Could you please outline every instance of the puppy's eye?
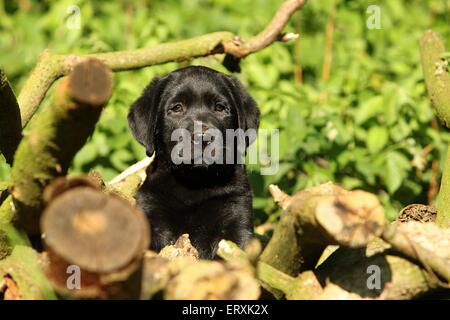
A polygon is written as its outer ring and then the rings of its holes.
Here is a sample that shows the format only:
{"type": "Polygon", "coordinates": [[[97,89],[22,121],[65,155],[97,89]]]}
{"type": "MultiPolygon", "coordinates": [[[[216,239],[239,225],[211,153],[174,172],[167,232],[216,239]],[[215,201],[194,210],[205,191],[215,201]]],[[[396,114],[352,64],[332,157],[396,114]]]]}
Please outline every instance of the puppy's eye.
{"type": "Polygon", "coordinates": [[[175,103],[175,104],[171,106],[169,110],[172,112],[177,113],[182,112],[183,110],[183,105],[180,103],[175,103]]]}
{"type": "Polygon", "coordinates": [[[219,112],[223,112],[226,108],[226,106],[222,103],[216,103],[215,106],[215,111],[219,112]]]}

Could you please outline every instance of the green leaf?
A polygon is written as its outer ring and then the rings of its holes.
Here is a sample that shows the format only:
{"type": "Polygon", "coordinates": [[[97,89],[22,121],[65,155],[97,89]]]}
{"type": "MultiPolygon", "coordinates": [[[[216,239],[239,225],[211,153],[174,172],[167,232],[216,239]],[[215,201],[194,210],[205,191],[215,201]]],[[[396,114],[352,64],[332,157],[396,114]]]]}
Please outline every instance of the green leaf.
{"type": "Polygon", "coordinates": [[[96,146],[91,142],[88,142],[77,154],[74,160],[74,165],[79,166],[90,163],[91,162],[96,158],[98,154],[96,146]]]}
{"type": "Polygon", "coordinates": [[[386,171],[384,175],[384,181],[389,193],[392,194],[399,189],[403,181],[406,177],[408,173],[408,169],[410,168],[410,164],[407,158],[402,154],[396,151],[394,151],[387,154],[386,159],[386,171]]]}
{"type": "Polygon", "coordinates": [[[256,209],[264,209],[266,207],[268,200],[267,198],[258,197],[254,197],[253,200],[253,208],[256,209]]]}
{"type": "Polygon", "coordinates": [[[114,167],[115,168],[119,170],[123,170],[127,168],[129,166],[129,162],[133,159],[132,154],[128,151],[124,149],[122,149],[114,152],[111,156],[110,160],[114,167]]]}
{"type": "Polygon", "coordinates": [[[385,127],[372,127],[369,131],[367,137],[367,146],[369,150],[370,153],[374,154],[382,150],[386,145],[388,141],[389,136],[388,131],[385,127]]]}
{"type": "Polygon", "coordinates": [[[269,89],[273,87],[277,82],[279,77],[279,73],[277,69],[272,65],[263,65],[258,63],[254,63],[247,66],[249,72],[249,76],[252,81],[258,86],[265,89],[269,89]]]}
{"type": "Polygon", "coordinates": [[[369,119],[382,112],[384,104],[384,100],[382,96],[376,96],[371,98],[366,101],[356,109],[355,115],[354,119],[357,124],[361,124],[365,122],[369,119]]]}

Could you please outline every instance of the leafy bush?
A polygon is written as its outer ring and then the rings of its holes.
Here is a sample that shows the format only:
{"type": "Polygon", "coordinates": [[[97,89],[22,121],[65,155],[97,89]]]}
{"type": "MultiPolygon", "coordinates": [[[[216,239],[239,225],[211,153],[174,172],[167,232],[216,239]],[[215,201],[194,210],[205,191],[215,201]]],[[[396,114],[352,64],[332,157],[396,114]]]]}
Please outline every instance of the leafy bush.
{"type": "MultiPolygon", "coordinates": [[[[277,211],[267,192],[269,183],[275,183],[288,192],[330,180],[343,184],[347,188],[361,188],[376,193],[384,204],[388,218],[393,219],[402,205],[417,202],[425,203],[435,200],[435,181],[439,182],[441,168],[432,165],[444,157],[450,135],[439,127],[427,98],[420,63],[418,40],[425,29],[432,28],[447,40],[450,36],[448,16],[450,11],[450,1],[381,1],[381,29],[370,30],[366,26],[368,1],[328,1],[310,1],[291,21],[286,31],[300,32],[299,40],[286,44],[276,43],[263,51],[250,56],[241,63],[242,73],[238,75],[258,102],[262,112],[261,128],[280,129],[280,166],[277,174],[265,176],[260,174],[259,166],[249,166],[249,172],[255,195],[256,224],[277,219],[277,211]],[[325,35],[327,23],[334,28],[330,79],[321,79],[327,43],[325,35]]],[[[245,37],[260,32],[282,1],[258,0],[120,1],[100,2],[64,0],[60,1],[0,1],[0,64],[18,92],[43,49],[48,48],[54,52],[80,54],[138,48],[215,31],[228,30],[245,37]],[[67,29],[68,7],[75,4],[81,9],[81,29],[67,29]]],[[[75,158],[71,172],[78,173],[97,170],[108,180],[145,155],[144,149],[133,140],[127,128],[126,115],[129,107],[152,77],[166,73],[186,63],[169,64],[116,74],[114,94],[103,114],[93,136],[75,158]]],[[[224,72],[219,56],[193,60],[189,63],[207,65],[224,72]]],[[[8,179],[9,169],[2,159],[0,166],[0,180],[8,179]]],[[[40,112],[44,112],[48,102],[46,98],[40,112]]]]}

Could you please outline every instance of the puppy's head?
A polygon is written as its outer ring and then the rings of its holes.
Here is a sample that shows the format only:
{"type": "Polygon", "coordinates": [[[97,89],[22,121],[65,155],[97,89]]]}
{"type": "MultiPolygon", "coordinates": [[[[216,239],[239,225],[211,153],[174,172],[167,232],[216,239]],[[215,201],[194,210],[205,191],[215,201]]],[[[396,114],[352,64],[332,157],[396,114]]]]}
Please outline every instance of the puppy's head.
{"type": "MultiPolygon", "coordinates": [[[[161,156],[173,159],[173,150],[183,140],[189,139],[188,145],[192,148],[189,158],[195,162],[197,156],[194,148],[199,148],[204,151],[213,142],[223,144],[223,150],[227,149],[227,131],[239,129],[245,132],[252,131],[256,132],[259,122],[260,113],[255,102],[237,79],[205,67],[193,66],[177,70],[161,78],[154,78],[150,84],[132,106],[128,116],[129,125],[134,136],[145,147],[148,157],[156,151],[157,157],[161,156]]],[[[246,147],[255,140],[255,135],[249,134],[244,141],[246,147]]],[[[202,160],[201,165],[209,165],[202,160]]],[[[212,149],[212,155],[216,152],[212,149]]]]}

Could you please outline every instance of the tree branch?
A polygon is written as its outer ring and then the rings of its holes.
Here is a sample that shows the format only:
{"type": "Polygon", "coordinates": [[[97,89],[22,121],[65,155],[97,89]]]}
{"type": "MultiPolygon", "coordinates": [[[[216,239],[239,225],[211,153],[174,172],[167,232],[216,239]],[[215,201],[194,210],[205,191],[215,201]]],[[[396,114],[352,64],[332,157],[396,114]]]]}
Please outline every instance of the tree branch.
{"type": "MultiPolygon", "coordinates": [[[[438,199],[437,208],[436,224],[437,224],[445,228],[450,228],[450,145],[447,149],[446,154],[441,181],[439,195],[438,199]]],[[[450,95],[449,98],[450,101],[450,95]]]]}
{"type": "Polygon", "coordinates": [[[295,39],[296,34],[281,35],[282,30],[294,12],[303,6],[306,0],[287,0],[281,6],[272,20],[264,30],[256,36],[245,41],[237,37],[232,32],[217,32],[179,41],[160,44],[150,48],[94,54],[84,56],[52,54],[47,50],[42,54],[35,68],[25,83],[18,98],[21,111],[22,127],[26,126],[38,108],[46,93],[54,81],[61,77],[70,73],[75,64],[86,58],[95,58],[101,61],[113,71],[125,71],[173,61],[182,61],[194,58],[224,53],[237,59],[242,58],[254,52],[261,50],[277,40],[288,41],[295,39]]]}
{"type": "Polygon", "coordinates": [[[448,128],[450,128],[450,75],[448,71],[448,64],[443,57],[445,50],[444,44],[437,34],[431,30],[427,30],[422,37],[420,41],[420,50],[422,67],[427,88],[430,99],[441,121],[443,121],[448,128]]]}
{"type": "Polygon", "coordinates": [[[56,299],[56,295],[53,291],[49,282],[42,271],[39,256],[32,248],[22,245],[17,245],[12,249],[12,253],[7,257],[0,261],[0,294],[6,299],[38,300],[49,299],[56,299]],[[2,288],[3,284],[5,284],[5,288],[2,288]]]}
{"type": "Polygon", "coordinates": [[[84,144],[93,131],[102,110],[102,106],[106,103],[112,92],[112,74],[104,64],[94,59],[87,59],[75,66],[69,77],[63,80],[57,90],[51,108],[40,114],[21,142],[16,153],[11,173],[13,186],[9,188],[13,199],[13,206],[8,199],[2,205],[0,212],[2,217],[6,216],[12,218],[30,234],[37,234],[39,217],[42,211],[42,194],[44,189],[53,179],[66,173],[74,155],[84,144]],[[8,215],[7,209],[13,210],[8,215]]]}
{"type": "Polygon", "coordinates": [[[352,294],[352,298],[367,299],[411,299],[419,297],[430,292],[434,289],[438,287],[437,283],[431,279],[426,271],[416,264],[405,258],[398,256],[398,251],[397,253],[390,249],[385,247],[375,252],[370,252],[370,244],[367,249],[356,249],[341,247],[337,250],[314,271],[321,283],[326,283],[323,294],[319,295],[316,299],[333,299],[346,298],[348,294],[352,294]]]}
{"type": "MultiPolygon", "coordinates": [[[[427,30],[422,37],[420,43],[421,61],[428,94],[440,120],[450,129],[450,74],[448,68],[448,61],[442,58],[445,51],[444,44],[437,34],[431,30],[427,30]]],[[[450,148],[448,148],[444,166],[439,195],[436,223],[443,227],[450,227],[450,148]]]]}
{"type": "MultiPolygon", "coordinates": [[[[294,276],[289,275],[262,261],[257,261],[255,266],[257,278],[266,289],[275,294],[278,299],[284,296],[289,300],[330,299],[411,299],[430,292],[439,285],[425,271],[414,263],[403,257],[396,256],[387,244],[378,239],[368,244],[367,250],[342,247],[333,253],[324,263],[314,270],[307,270],[294,276]],[[368,266],[377,266],[380,270],[379,284],[373,289],[367,285],[370,274],[368,274],[368,266]]],[[[232,242],[222,240],[217,254],[228,262],[248,268],[250,262],[244,251],[240,249],[232,242]]]]}
{"type": "Polygon", "coordinates": [[[293,276],[297,275],[301,271],[313,269],[324,250],[329,244],[336,244],[354,247],[360,247],[365,245],[375,236],[381,234],[384,223],[384,216],[383,209],[374,195],[363,191],[348,191],[332,183],[327,183],[307,189],[292,196],[282,195],[279,189],[271,186],[270,190],[276,200],[283,209],[283,213],[271,239],[261,255],[261,260],[283,272],[293,276]]]}
{"type": "Polygon", "coordinates": [[[146,176],[146,170],[154,158],[147,157],[142,160],[136,163],[128,168],[109,182],[105,186],[106,191],[112,193],[117,194],[127,200],[134,205],[135,201],[135,196],[137,191],[142,184],[145,180],[146,176]]]}
{"type": "Polygon", "coordinates": [[[225,53],[229,54],[237,58],[243,58],[252,53],[262,50],[277,40],[288,41],[297,38],[298,35],[290,33],[283,35],[281,33],[291,16],[305,4],[307,0],[286,0],[280,7],[266,28],[254,37],[245,41],[236,36],[232,41],[224,43],[225,53]]]}
{"type": "MultiPolygon", "coordinates": [[[[284,209],[272,238],[261,256],[257,266],[261,271],[258,276],[268,290],[279,298],[281,292],[289,299],[319,299],[344,297],[348,298],[391,299],[409,299],[429,292],[434,288],[448,286],[432,275],[436,274],[446,281],[450,275],[450,253],[448,249],[448,230],[439,228],[433,224],[415,222],[403,223],[397,222],[398,225],[386,225],[383,218],[383,211],[375,196],[363,191],[348,191],[336,185],[329,183],[310,188],[289,197],[273,185],[270,190],[276,202],[284,209]],[[377,291],[367,287],[368,269],[372,264],[379,267],[382,278],[377,291]],[[316,263],[325,248],[331,244],[337,244],[341,246],[316,268],[316,263]],[[314,270],[315,276],[304,271],[314,270]],[[294,279],[295,285],[290,281],[288,275],[294,279]],[[382,236],[386,242],[381,241],[377,236],[382,236]],[[409,261],[410,257],[420,263],[409,261]]],[[[221,255],[229,260],[229,256],[221,255]]]]}
{"type": "Polygon", "coordinates": [[[439,228],[434,223],[423,223],[412,221],[410,222],[393,224],[386,227],[383,233],[383,239],[406,256],[415,260],[422,264],[427,269],[432,270],[445,280],[450,284],[450,249],[448,245],[448,239],[450,239],[450,229],[439,228]]]}

